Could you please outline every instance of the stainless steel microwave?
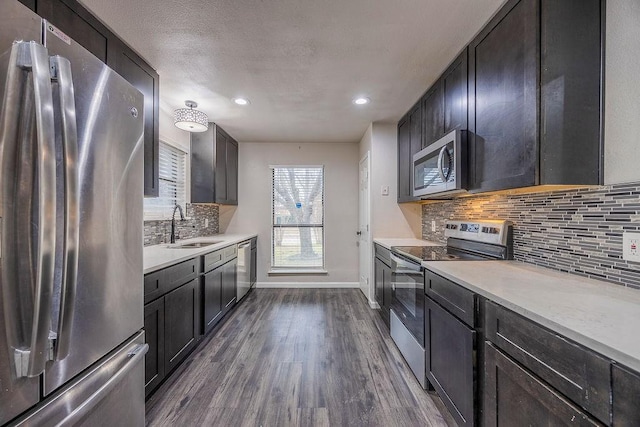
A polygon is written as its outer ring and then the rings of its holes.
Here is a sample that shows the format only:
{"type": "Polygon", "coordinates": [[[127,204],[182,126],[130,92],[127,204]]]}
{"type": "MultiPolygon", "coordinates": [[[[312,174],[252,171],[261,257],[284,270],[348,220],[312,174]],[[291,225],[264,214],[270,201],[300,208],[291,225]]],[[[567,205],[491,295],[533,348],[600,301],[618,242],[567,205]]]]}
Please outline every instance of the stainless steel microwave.
{"type": "Polygon", "coordinates": [[[447,197],[453,194],[466,192],[467,178],[466,131],[455,130],[420,151],[413,156],[413,171],[412,178],[413,196],[423,198],[438,198],[447,197]]]}

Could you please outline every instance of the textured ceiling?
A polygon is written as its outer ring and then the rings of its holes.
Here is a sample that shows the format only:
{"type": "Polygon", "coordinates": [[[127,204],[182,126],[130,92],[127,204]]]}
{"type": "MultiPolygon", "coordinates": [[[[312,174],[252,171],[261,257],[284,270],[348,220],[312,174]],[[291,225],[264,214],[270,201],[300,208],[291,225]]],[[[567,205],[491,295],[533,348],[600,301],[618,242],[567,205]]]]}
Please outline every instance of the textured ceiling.
{"type": "Polygon", "coordinates": [[[146,59],[160,74],[160,96],[163,104],[179,109],[187,98],[195,100],[201,109],[239,141],[316,142],[350,142],[359,141],[371,121],[397,121],[502,4],[503,0],[148,0],[80,0],[83,4],[146,59]],[[350,102],[355,95],[365,95],[372,100],[368,106],[356,106],[350,102]],[[251,104],[242,108],[230,100],[239,96],[249,97],[251,104]]]}

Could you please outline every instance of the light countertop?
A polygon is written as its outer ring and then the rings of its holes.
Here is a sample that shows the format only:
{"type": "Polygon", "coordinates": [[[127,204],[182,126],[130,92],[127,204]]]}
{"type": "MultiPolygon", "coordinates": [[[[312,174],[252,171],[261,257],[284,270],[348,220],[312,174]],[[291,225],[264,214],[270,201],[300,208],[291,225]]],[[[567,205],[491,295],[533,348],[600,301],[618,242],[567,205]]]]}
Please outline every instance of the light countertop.
{"type": "Polygon", "coordinates": [[[257,234],[220,234],[189,239],[179,240],[175,245],[163,244],[143,247],[143,273],[147,274],[192,258],[250,239],[258,235],[257,234]],[[208,246],[199,248],[170,248],[170,246],[193,242],[205,242],[208,241],[215,241],[219,243],[208,246]]]}
{"type": "Polygon", "coordinates": [[[390,250],[392,246],[422,246],[420,247],[429,246],[443,246],[442,243],[435,242],[414,238],[374,238],[373,242],[378,244],[390,250]]]}
{"type": "Polygon", "coordinates": [[[617,285],[552,270],[516,261],[424,261],[422,266],[520,314],[609,358],[640,372],[640,295],[640,291],[617,285]]]}

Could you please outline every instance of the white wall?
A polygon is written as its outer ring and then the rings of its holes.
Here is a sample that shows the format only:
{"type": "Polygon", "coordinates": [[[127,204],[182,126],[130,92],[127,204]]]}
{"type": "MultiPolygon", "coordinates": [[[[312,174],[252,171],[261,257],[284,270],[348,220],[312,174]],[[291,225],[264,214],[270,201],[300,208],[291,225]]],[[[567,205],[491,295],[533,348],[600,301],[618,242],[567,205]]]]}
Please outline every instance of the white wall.
{"type": "MultiPolygon", "coordinates": [[[[357,287],[358,277],[358,253],[356,233],[358,225],[358,143],[239,143],[239,194],[238,207],[225,219],[225,228],[220,232],[231,233],[258,232],[258,273],[257,280],[259,286],[320,283],[329,286],[346,286],[357,287]],[[325,267],[329,274],[323,275],[267,275],[270,264],[271,218],[271,176],[270,165],[325,165],[325,267]]],[[[224,214],[221,211],[221,227],[224,214]]]]}
{"type": "Polygon", "coordinates": [[[640,0],[609,0],[606,4],[606,14],[605,125],[605,183],[609,184],[640,181],[640,168],[638,163],[640,158],[640,84],[638,78],[640,67],[640,0]]]}

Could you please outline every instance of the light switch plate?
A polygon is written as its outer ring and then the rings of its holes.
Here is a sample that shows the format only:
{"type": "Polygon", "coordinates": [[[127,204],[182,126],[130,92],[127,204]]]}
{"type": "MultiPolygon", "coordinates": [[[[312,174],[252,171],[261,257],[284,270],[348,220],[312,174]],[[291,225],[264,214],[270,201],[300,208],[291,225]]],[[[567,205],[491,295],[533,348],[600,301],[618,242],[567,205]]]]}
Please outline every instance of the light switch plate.
{"type": "Polygon", "coordinates": [[[623,232],[623,259],[629,261],[636,262],[640,262],[640,233],[628,232],[623,232]]]}
{"type": "Polygon", "coordinates": [[[381,186],[381,195],[384,196],[388,196],[389,194],[389,186],[381,186]]]}
{"type": "Polygon", "coordinates": [[[431,230],[432,232],[436,232],[436,222],[437,221],[433,220],[431,222],[431,230]]]}
{"type": "Polygon", "coordinates": [[[205,223],[204,221],[205,228],[208,228],[209,224],[209,222],[208,218],[205,218],[205,223]]]}

